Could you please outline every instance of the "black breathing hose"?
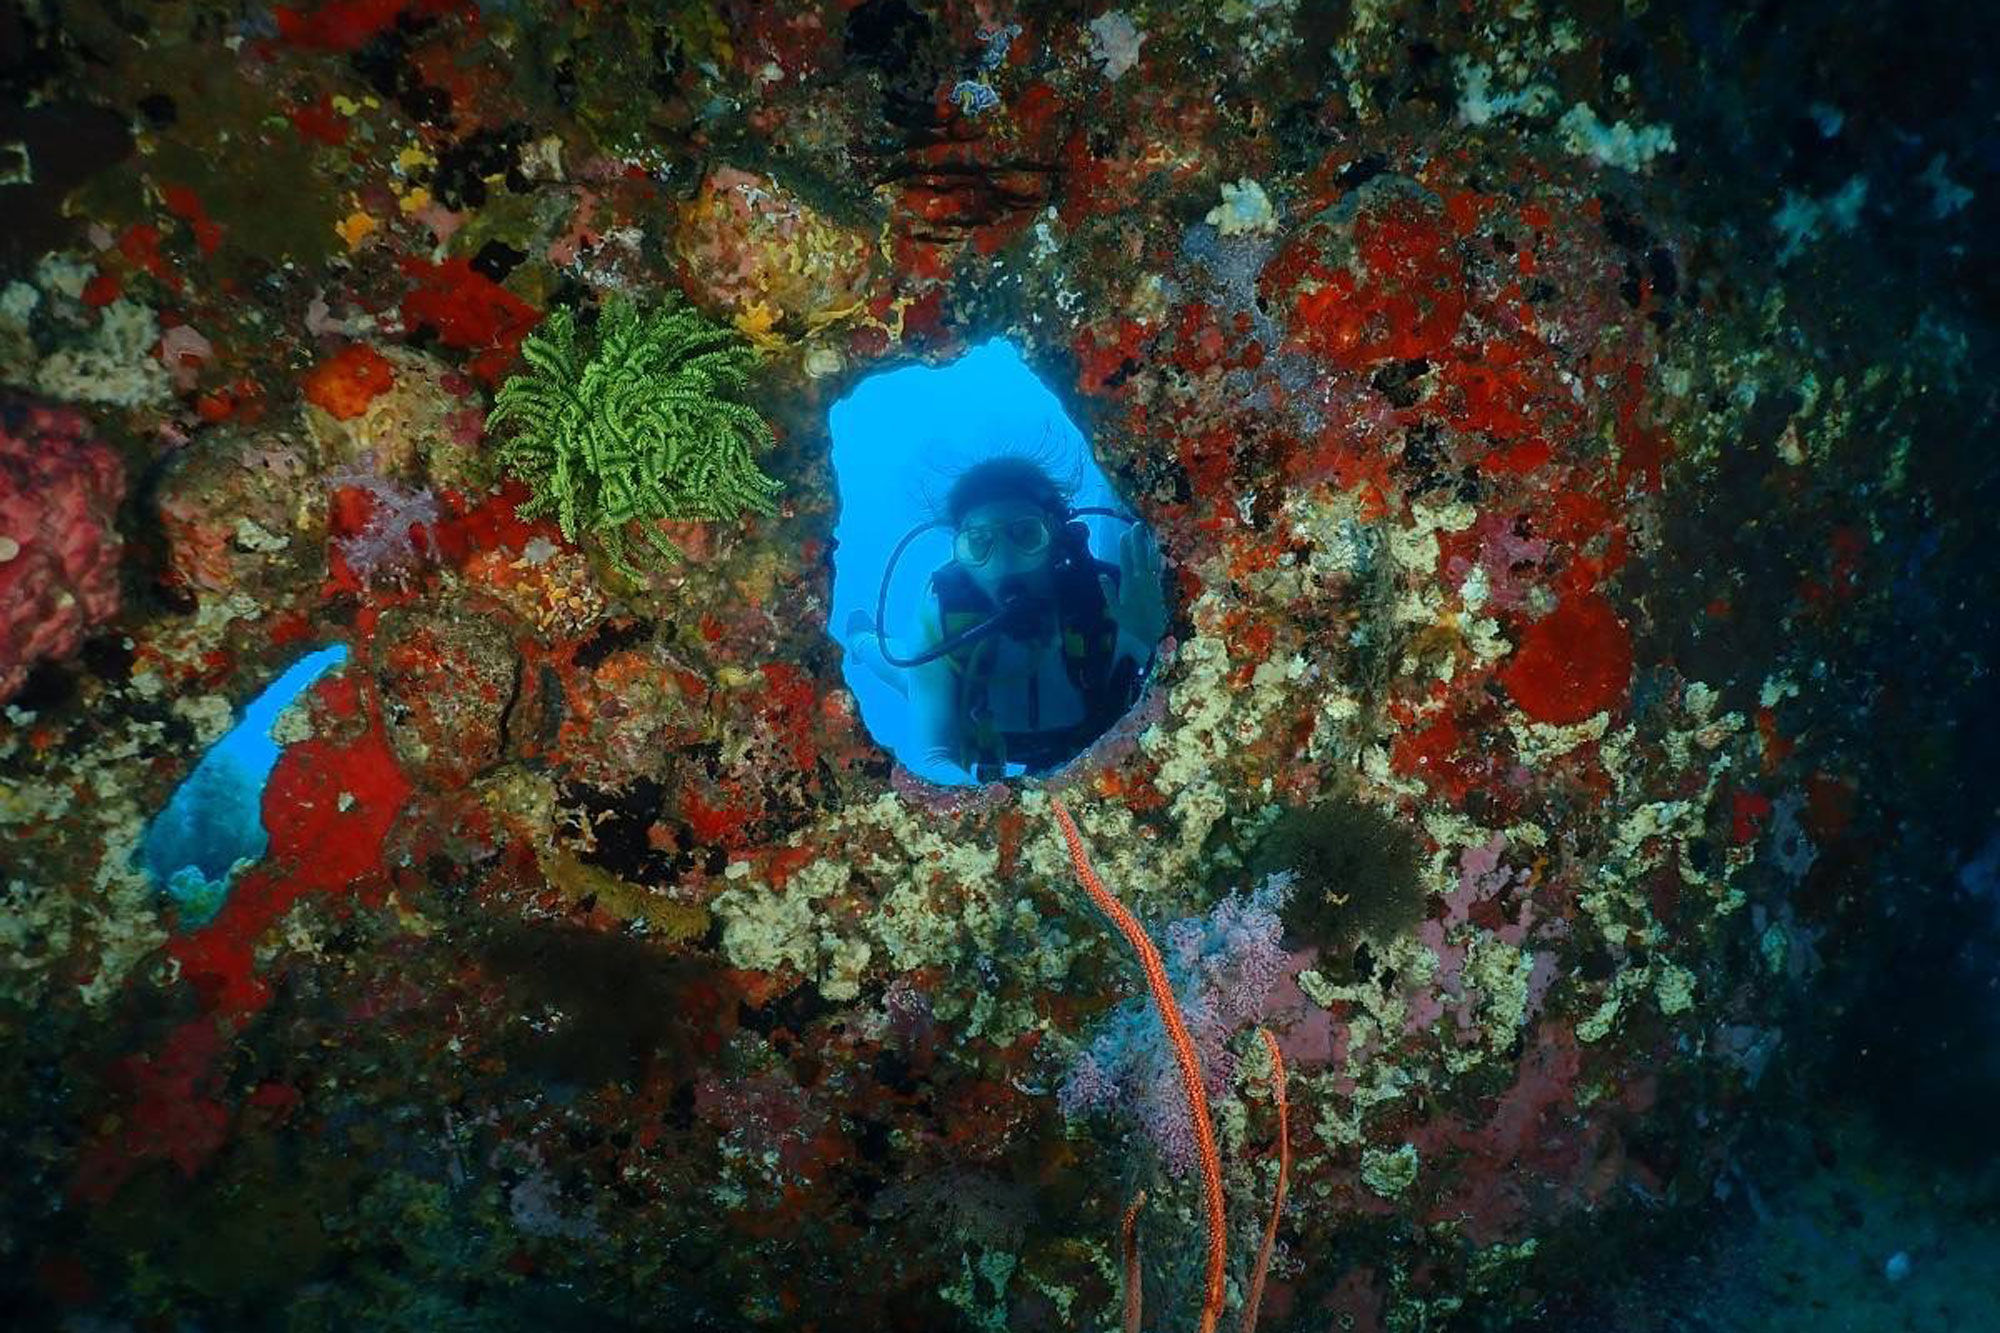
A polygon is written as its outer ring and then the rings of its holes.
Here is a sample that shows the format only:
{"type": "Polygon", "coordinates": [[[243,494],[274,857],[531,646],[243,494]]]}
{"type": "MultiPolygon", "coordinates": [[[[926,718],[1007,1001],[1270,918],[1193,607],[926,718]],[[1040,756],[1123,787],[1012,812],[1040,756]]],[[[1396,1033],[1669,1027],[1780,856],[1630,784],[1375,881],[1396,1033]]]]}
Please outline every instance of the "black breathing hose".
{"type": "MultiPolygon", "coordinates": [[[[993,615],[980,623],[949,637],[909,658],[900,657],[891,650],[886,632],[886,603],[893,571],[904,552],[917,537],[934,528],[951,526],[946,520],[934,520],[917,526],[904,535],[892,552],[879,585],[875,624],[882,656],[890,665],[907,669],[927,664],[997,632],[1022,606],[1018,598],[1008,598],[993,615]]],[[[1094,514],[1136,522],[1132,516],[1110,508],[1093,506],[1068,511],[1068,519],[1094,514]]]]}

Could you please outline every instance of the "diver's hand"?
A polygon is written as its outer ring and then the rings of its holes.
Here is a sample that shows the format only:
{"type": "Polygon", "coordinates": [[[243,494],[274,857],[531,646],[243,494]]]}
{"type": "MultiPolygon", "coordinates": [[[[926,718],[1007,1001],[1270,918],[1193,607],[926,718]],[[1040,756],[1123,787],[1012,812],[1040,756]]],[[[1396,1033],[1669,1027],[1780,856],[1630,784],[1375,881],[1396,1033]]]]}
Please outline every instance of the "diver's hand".
{"type": "Polygon", "coordinates": [[[1108,577],[1100,576],[1099,581],[1111,611],[1122,631],[1149,648],[1164,636],[1168,622],[1162,575],[1163,569],[1161,554],[1152,535],[1141,524],[1132,524],[1121,537],[1119,557],[1120,575],[1115,587],[1108,577]]]}

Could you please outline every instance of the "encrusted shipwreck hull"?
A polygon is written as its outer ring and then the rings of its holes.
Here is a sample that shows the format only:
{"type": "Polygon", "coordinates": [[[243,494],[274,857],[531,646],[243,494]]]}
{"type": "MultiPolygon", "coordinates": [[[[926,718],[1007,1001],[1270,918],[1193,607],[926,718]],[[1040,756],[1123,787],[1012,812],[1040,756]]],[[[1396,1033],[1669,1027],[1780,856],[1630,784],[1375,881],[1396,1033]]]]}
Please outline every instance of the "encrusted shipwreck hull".
{"type": "MultiPolygon", "coordinates": [[[[1455,36],[1443,93],[1384,25],[1321,22],[1286,4],[1068,16],[1032,5],[1006,25],[870,3],[699,7],[652,27],[621,5],[508,17],[449,4],[285,10],[247,73],[194,75],[155,152],[108,164],[86,212],[107,243],[20,268],[3,369],[20,392],[83,401],[129,465],[125,605],[78,658],[23,663],[4,734],[5,931],[12,1281],[38,1310],[286,1312],[291,1326],[480,1326],[1113,1328],[1125,1294],[1119,1225],[1135,1194],[1148,1327],[1195,1326],[1207,1238],[1145,1060],[1085,1097],[1078,1062],[1146,995],[1138,967],[1073,879],[1050,796],[1073,811],[1102,880],[1168,949],[1261,950],[1253,993],[1204,1012],[1233,1311],[1243,1302],[1278,1173],[1267,1029],[1288,1069],[1291,1183],[1261,1314],[1266,1328],[1446,1328],[1574,1307],[1628,1244],[1709,1195],[1816,966],[1826,875],[1855,818],[1857,774],[1798,719],[1837,713],[1803,665],[1880,609],[1856,545],[1810,500],[1795,419],[1768,406],[1809,376],[1815,355],[1660,178],[1675,143],[1538,34],[1554,83],[1494,88],[1495,36],[1455,36]],[[1135,713],[1051,779],[946,792],[901,773],[863,729],[826,627],[836,551],[827,410],[867,374],[954,355],[1006,336],[1063,401],[1167,558],[1172,627],[1135,713]],[[644,304],[682,296],[763,354],[749,401],[776,429],[777,513],[665,525],[683,558],[632,578],[522,505],[480,424],[524,337],[550,307],[616,291],[644,304]],[[338,640],[353,654],[286,714],[263,808],[270,852],[236,872],[212,920],[188,920],[132,860],[145,825],[244,702],[307,647],[338,640]],[[220,128],[276,118],[300,175],[286,228],[255,227],[214,163],[220,128]],[[129,301],[199,330],[106,362],[79,391],[77,331],[129,301]],[[1769,587],[1731,572],[1727,540],[1755,508],[1818,564],[1769,587]],[[501,81],[493,52],[545,47],[563,56],[501,81]],[[1274,921],[1230,899],[1288,875],[1274,921]],[[230,290],[295,260],[313,281],[230,290]]],[[[1815,468],[1850,467],[1839,427],[1815,417],[1815,468]]],[[[103,57],[131,76],[149,56],[109,39],[103,57]]]]}

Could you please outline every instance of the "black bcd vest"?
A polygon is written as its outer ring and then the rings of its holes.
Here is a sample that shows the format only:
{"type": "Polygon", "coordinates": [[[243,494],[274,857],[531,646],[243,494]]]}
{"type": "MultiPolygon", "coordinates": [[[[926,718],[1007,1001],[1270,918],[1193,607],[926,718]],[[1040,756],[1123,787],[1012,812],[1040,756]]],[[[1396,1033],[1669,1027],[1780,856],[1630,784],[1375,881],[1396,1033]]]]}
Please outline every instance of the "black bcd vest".
{"type": "MultiPolygon", "coordinates": [[[[1098,737],[1129,708],[1137,695],[1141,669],[1127,658],[1115,661],[1118,628],[1097,578],[1105,576],[1115,589],[1121,575],[1117,566],[1097,559],[1078,546],[1059,559],[1052,572],[1058,634],[1064,671],[1084,702],[1084,718],[1071,726],[1017,731],[1000,730],[994,723],[987,702],[991,653],[997,645],[997,633],[946,655],[957,685],[957,713],[966,722],[960,764],[981,780],[998,776],[1004,763],[1022,763],[1031,775],[1061,765],[1098,737]]],[[[1000,609],[956,563],[947,563],[930,576],[943,636],[947,638],[993,616],[1000,609]]]]}

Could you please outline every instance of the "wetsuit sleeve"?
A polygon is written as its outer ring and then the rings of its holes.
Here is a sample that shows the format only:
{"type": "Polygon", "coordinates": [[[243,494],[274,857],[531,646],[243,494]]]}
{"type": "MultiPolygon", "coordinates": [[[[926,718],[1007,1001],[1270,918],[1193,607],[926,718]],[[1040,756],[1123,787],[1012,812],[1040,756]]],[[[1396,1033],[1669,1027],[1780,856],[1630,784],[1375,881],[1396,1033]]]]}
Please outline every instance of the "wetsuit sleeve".
{"type": "MultiPolygon", "coordinates": [[[[956,715],[957,690],[953,670],[946,659],[940,658],[911,669],[909,700],[914,752],[904,762],[915,775],[933,782],[963,784],[971,777],[958,763],[963,720],[956,715]]],[[[919,640],[923,651],[940,642],[943,636],[933,599],[925,608],[920,621],[919,640]]]]}
{"type": "MultiPolygon", "coordinates": [[[[1143,675],[1157,648],[1157,643],[1144,643],[1120,624],[1116,638],[1112,661],[1114,666],[1121,658],[1133,662],[1135,677],[1143,675]]],[[[1118,567],[1107,562],[1100,561],[1095,565],[1101,586],[1108,584],[1107,596],[1115,596],[1121,581],[1122,574],[1118,567]]]]}
{"type": "Polygon", "coordinates": [[[1118,635],[1113,659],[1114,663],[1121,658],[1130,660],[1138,673],[1143,674],[1157,647],[1157,644],[1144,644],[1128,632],[1121,628],[1118,635]]]}

